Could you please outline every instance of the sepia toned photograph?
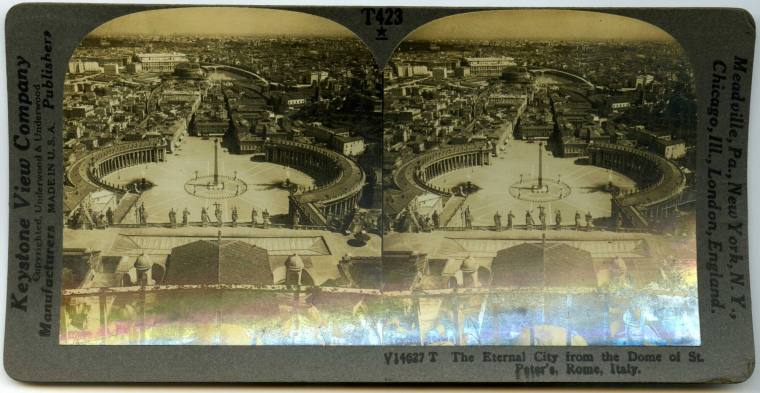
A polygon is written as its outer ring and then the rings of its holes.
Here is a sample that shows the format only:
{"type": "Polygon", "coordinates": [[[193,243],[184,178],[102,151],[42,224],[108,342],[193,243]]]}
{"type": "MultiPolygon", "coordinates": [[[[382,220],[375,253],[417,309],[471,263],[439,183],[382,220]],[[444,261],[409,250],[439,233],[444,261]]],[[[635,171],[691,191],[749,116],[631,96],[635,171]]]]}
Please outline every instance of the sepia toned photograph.
{"type": "Polygon", "coordinates": [[[752,165],[751,97],[756,41],[756,11],[728,7],[484,8],[406,4],[361,6],[24,3],[8,8],[5,19],[8,128],[7,281],[4,368],[12,383],[194,383],[315,384],[459,383],[478,384],[736,384],[750,379],[756,364],[750,282],[752,165]]]}
{"type": "Polygon", "coordinates": [[[386,326],[420,345],[619,346],[701,345],[697,289],[695,188],[697,123],[694,76],[688,59],[675,39],[657,27],[638,20],[604,13],[563,10],[502,10],[460,14],[439,19],[420,27],[403,40],[384,69],[383,150],[383,275],[402,305],[386,326]]]}
{"type": "Polygon", "coordinates": [[[516,10],[467,13],[433,20],[405,38],[381,72],[368,48],[348,30],[332,21],[303,13],[265,9],[209,7],[154,10],[126,15],[100,26],[85,37],[69,59],[64,88],[64,242],[60,343],[68,345],[339,345],[690,346],[701,345],[696,276],[696,103],[692,67],[677,42],[658,27],[626,17],[584,11],[516,10]]]}
{"type": "Polygon", "coordinates": [[[354,284],[367,278],[353,275],[353,265],[380,267],[381,229],[382,77],[369,50],[351,31],[332,21],[304,13],[266,9],[218,7],[161,9],[130,14],[101,25],[83,39],[68,61],[63,97],[65,179],[60,344],[72,345],[350,345],[382,343],[373,309],[379,291],[365,291],[354,284]]]}

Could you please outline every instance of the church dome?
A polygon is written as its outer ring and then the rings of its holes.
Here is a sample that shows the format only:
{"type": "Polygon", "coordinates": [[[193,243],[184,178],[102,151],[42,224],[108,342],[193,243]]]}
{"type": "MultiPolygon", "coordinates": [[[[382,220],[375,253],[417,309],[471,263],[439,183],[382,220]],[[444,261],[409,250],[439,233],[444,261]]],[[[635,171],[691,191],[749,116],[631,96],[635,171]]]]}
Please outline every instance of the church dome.
{"type": "Polygon", "coordinates": [[[138,271],[143,271],[151,269],[153,265],[153,262],[149,256],[144,252],[136,259],[134,266],[138,271]]]}
{"type": "Polygon", "coordinates": [[[297,254],[293,254],[286,259],[285,265],[288,269],[293,270],[300,270],[304,268],[304,263],[301,257],[297,254]]]}

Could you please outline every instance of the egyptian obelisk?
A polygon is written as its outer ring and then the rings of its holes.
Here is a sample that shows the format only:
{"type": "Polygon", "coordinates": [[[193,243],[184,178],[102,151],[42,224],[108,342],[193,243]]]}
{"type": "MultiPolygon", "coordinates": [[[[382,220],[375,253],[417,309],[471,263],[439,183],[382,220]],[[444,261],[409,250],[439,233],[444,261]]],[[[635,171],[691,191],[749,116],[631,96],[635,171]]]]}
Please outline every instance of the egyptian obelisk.
{"type": "Polygon", "coordinates": [[[218,181],[218,139],[215,139],[214,144],[214,168],[213,183],[215,187],[219,184],[218,181]]]}

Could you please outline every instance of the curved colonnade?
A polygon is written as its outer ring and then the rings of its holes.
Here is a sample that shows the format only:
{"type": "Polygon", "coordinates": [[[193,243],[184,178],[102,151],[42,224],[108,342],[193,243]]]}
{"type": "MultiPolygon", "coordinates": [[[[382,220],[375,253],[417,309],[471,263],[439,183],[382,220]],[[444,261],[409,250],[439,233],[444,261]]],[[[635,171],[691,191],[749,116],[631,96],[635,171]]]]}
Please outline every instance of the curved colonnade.
{"type": "Polygon", "coordinates": [[[625,224],[637,227],[647,227],[650,220],[656,220],[670,217],[674,215],[686,185],[686,178],[682,171],[673,163],[662,157],[652,153],[631,147],[602,143],[595,143],[588,146],[589,161],[592,165],[611,169],[624,174],[634,180],[639,187],[636,191],[612,197],[612,214],[615,219],[619,216],[625,224]]]}
{"type": "Polygon", "coordinates": [[[357,207],[365,180],[365,175],[359,166],[351,159],[335,152],[321,147],[293,141],[276,140],[266,143],[265,148],[267,161],[291,167],[313,175],[318,179],[326,174],[333,174],[326,182],[318,183],[316,187],[299,191],[289,196],[289,215],[294,224],[307,224],[325,226],[329,224],[331,218],[341,219],[351,212],[357,207]],[[299,219],[294,218],[297,210],[299,219]]]}
{"type": "Polygon", "coordinates": [[[463,145],[434,151],[419,156],[407,162],[398,169],[394,176],[394,182],[402,191],[413,190],[418,194],[428,192],[444,196],[450,196],[452,192],[432,185],[428,182],[436,177],[457,169],[490,164],[490,150],[484,145],[463,145]]]}
{"type": "MultiPolygon", "coordinates": [[[[617,171],[629,177],[637,183],[638,189],[611,198],[613,219],[620,216],[624,224],[635,227],[649,227],[649,221],[671,217],[675,213],[686,185],[686,177],[677,166],[668,160],[653,153],[630,147],[601,143],[596,143],[588,146],[589,161],[592,165],[617,171]]],[[[457,169],[490,164],[490,155],[488,149],[482,146],[464,145],[427,153],[410,160],[399,168],[394,175],[394,181],[401,191],[405,193],[410,190],[417,195],[428,192],[443,196],[452,196],[451,191],[430,185],[429,181],[435,177],[457,169]]]]}
{"type": "MultiPolygon", "coordinates": [[[[289,214],[292,219],[296,208],[304,219],[302,223],[327,226],[329,217],[341,218],[355,209],[358,204],[364,182],[364,173],[354,161],[330,150],[307,144],[289,141],[273,141],[266,144],[267,161],[295,168],[319,177],[330,174],[329,180],[310,189],[300,190],[291,195],[289,214]]],[[[124,194],[128,190],[122,185],[113,184],[103,180],[106,175],[130,166],[153,162],[163,162],[166,157],[166,144],[161,141],[139,141],[120,144],[93,152],[79,160],[70,167],[66,174],[67,183],[75,188],[81,197],[99,189],[103,189],[124,194]]]]}
{"type": "Polygon", "coordinates": [[[66,174],[67,182],[78,189],[91,192],[101,188],[114,192],[123,193],[127,191],[124,186],[110,183],[102,179],[108,174],[130,166],[139,165],[150,162],[161,162],[165,160],[167,144],[163,141],[156,140],[123,143],[108,147],[91,153],[79,160],[70,167],[66,174]]]}

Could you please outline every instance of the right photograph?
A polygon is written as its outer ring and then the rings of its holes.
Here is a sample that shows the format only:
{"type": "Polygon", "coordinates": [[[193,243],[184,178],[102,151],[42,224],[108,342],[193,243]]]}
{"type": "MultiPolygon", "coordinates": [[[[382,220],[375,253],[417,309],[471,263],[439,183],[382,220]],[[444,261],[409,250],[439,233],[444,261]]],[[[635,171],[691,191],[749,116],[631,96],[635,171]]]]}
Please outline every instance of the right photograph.
{"type": "Polygon", "coordinates": [[[701,344],[697,287],[695,178],[696,172],[697,119],[693,72],[688,59],[674,37],[652,24],[612,14],[565,10],[501,10],[460,14],[435,20],[415,30],[401,43],[384,69],[383,244],[383,277],[388,307],[396,309],[385,327],[392,333],[411,327],[418,345],[518,345],[579,346],[588,345],[695,346],[701,344]]]}

